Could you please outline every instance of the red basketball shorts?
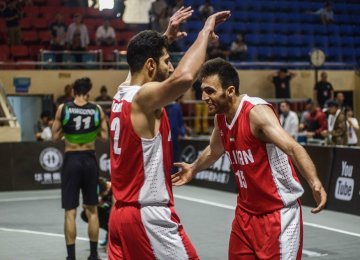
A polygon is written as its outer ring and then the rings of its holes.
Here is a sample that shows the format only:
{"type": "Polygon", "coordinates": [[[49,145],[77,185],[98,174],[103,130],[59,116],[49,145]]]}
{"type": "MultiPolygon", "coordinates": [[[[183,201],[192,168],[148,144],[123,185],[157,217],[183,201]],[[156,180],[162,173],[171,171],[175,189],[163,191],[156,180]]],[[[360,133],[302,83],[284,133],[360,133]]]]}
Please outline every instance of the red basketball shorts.
{"type": "Polygon", "coordinates": [[[303,230],[301,206],[297,203],[291,206],[267,214],[259,215],[252,215],[237,207],[235,217],[232,224],[232,228],[229,245],[229,260],[269,259],[274,260],[280,259],[293,260],[301,260],[303,241],[303,230]]]}
{"type": "Polygon", "coordinates": [[[197,253],[186,234],[174,209],[170,207],[156,206],[146,206],[141,208],[132,206],[118,206],[114,205],[110,215],[109,226],[109,235],[108,260],[114,260],[125,259],[132,260],[165,259],[163,260],[199,259],[197,253]]]}

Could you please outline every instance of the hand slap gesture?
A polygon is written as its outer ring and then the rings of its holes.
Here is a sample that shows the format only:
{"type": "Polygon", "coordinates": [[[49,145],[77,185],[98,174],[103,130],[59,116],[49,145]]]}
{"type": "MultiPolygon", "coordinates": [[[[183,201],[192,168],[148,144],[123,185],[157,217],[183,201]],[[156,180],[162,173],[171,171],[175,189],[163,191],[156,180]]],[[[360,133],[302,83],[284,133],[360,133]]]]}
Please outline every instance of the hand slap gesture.
{"type": "Polygon", "coordinates": [[[164,34],[168,37],[169,43],[171,43],[184,37],[188,35],[187,34],[186,32],[181,32],[180,29],[180,25],[186,21],[193,13],[193,9],[190,7],[182,7],[176,11],[171,17],[166,31],[164,34]]]}

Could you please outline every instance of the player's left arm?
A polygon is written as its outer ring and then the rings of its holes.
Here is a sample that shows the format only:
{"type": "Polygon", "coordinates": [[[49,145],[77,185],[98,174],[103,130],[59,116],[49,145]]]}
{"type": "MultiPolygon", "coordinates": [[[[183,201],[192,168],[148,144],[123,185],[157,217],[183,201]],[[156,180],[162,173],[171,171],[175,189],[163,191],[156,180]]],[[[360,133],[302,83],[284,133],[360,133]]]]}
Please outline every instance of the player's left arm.
{"type": "Polygon", "coordinates": [[[100,112],[100,125],[98,134],[98,138],[99,140],[104,142],[108,140],[108,127],[105,114],[104,113],[102,109],[99,105],[97,105],[100,112]]]}
{"type": "Polygon", "coordinates": [[[59,141],[63,136],[63,131],[61,123],[61,115],[63,107],[63,104],[59,106],[56,112],[54,121],[52,127],[52,141],[55,142],[59,141]]]}
{"type": "Polygon", "coordinates": [[[273,143],[289,156],[290,156],[293,162],[307,182],[312,190],[313,196],[317,204],[316,208],[312,209],[312,213],[318,213],[324,208],[327,199],[327,195],[323,186],[317,175],[316,169],[314,164],[305,149],[292,138],[281,126],[273,110],[268,105],[257,105],[250,111],[250,123],[252,132],[255,137],[266,143],[273,143]]]}

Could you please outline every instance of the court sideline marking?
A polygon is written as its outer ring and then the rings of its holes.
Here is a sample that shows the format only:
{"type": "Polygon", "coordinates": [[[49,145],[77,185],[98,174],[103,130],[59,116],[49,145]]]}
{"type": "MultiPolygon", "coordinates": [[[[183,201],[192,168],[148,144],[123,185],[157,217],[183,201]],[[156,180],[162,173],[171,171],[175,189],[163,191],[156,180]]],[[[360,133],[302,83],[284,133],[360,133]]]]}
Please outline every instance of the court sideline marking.
{"type": "MultiPolygon", "coordinates": [[[[201,199],[194,198],[186,196],[173,194],[175,198],[207,205],[213,206],[226,209],[235,210],[235,206],[228,205],[220,203],[213,202],[201,199]]],[[[314,224],[316,223],[303,222],[304,225],[335,232],[347,235],[358,237],[360,238],[360,234],[359,233],[351,232],[322,225],[314,224]]],[[[23,201],[40,200],[44,200],[59,199],[62,197],[58,196],[42,196],[44,197],[39,196],[39,197],[14,198],[2,199],[0,199],[0,202],[10,202],[23,201]]],[[[40,232],[35,231],[23,230],[13,229],[14,232],[33,233],[33,232],[37,233],[51,236],[53,233],[40,232]]],[[[12,230],[0,227],[0,230],[5,231],[10,231],[12,230]]],[[[54,234],[54,236],[62,236],[64,235],[58,234],[54,234]]],[[[87,238],[78,238],[82,240],[87,238]]]]}
{"type": "MultiPolygon", "coordinates": [[[[175,195],[174,193],[174,197],[180,199],[207,205],[218,207],[222,208],[227,209],[235,210],[235,206],[232,206],[220,203],[211,202],[206,200],[198,199],[181,195],[175,195]]],[[[304,225],[314,227],[331,231],[335,232],[352,236],[359,237],[360,239],[360,234],[339,229],[333,228],[327,226],[315,224],[316,223],[303,222],[304,225]]]]}

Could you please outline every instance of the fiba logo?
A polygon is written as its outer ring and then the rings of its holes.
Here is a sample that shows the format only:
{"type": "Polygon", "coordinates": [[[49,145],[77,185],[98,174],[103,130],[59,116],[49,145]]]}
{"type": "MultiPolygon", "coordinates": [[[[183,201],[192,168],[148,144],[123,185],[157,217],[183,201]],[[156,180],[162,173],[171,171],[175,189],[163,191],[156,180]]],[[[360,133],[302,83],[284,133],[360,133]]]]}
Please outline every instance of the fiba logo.
{"type": "Polygon", "coordinates": [[[39,159],[39,161],[43,169],[44,169],[51,172],[54,171],[58,170],[62,165],[63,161],[63,158],[61,153],[58,149],[50,147],[49,148],[45,148],[40,154],[39,159]]]}

